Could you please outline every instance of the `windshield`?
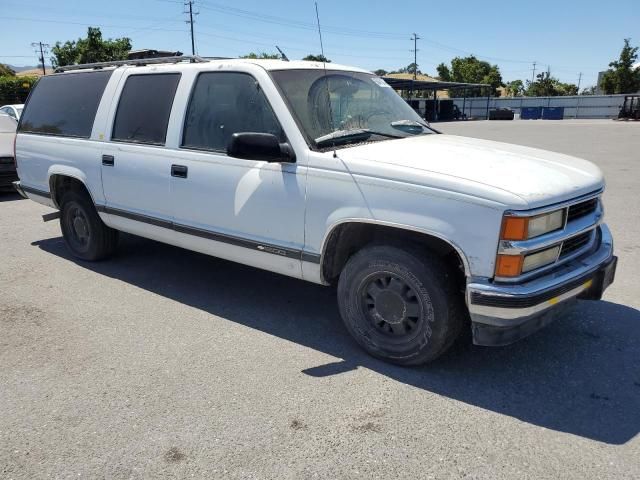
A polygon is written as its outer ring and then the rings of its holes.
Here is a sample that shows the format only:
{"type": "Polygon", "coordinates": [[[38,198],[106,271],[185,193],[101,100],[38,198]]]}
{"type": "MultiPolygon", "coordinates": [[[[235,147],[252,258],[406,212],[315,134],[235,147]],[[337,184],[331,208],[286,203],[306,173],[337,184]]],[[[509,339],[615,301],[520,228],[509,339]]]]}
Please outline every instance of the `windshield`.
{"type": "Polygon", "coordinates": [[[311,146],[319,149],[336,147],[368,141],[377,141],[433,133],[424,120],[382,79],[371,74],[331,70],[301,69],[302,70],[284,70],[271,72],[272,76],[282,92],[311,146]]]}

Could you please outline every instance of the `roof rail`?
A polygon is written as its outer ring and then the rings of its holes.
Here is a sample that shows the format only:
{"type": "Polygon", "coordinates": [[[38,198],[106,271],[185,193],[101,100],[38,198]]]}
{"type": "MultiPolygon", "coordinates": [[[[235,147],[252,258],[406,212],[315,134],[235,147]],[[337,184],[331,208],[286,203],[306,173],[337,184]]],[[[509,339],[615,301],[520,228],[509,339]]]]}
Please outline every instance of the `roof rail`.
{"type": "Polygon", "coordinates": [[[207,62],[208,60],[202,57],[195,55],[187,55],[183,56],[178,56],[151,58],[142,59],[124,60],[102,62],[64,66],[56,68],[54,73],[84,69],[98,69],[115,66],[142,66],[152,64],[177,63],[185,61],[189,61],[195,63],[207,62]]]}

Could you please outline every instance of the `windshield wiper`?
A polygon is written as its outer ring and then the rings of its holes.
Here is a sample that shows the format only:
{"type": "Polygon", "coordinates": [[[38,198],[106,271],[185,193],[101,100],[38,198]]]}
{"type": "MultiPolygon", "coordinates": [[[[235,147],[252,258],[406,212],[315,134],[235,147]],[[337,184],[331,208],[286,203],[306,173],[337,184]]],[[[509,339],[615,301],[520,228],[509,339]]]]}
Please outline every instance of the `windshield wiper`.
{"type": "Polygon", "coordinates": [[[379,132],[368,129],[350,129],[348,130],[338,130],[314,139],[315,144],[319,147],[328,145],[339,145],[351,142],[352,141],[362,141],[366,140],[373,135],[376,135],[391,138],[403,138],[400,136],[383,132],[379,132]]]}
{"type": "Polygon", "coordinates": [[[424,128],[430,128],[427,124],[413,120],[399,120],[390,123],[390,126],[397,129],[407,133],[414,134],[424,133],[424,128]]]}

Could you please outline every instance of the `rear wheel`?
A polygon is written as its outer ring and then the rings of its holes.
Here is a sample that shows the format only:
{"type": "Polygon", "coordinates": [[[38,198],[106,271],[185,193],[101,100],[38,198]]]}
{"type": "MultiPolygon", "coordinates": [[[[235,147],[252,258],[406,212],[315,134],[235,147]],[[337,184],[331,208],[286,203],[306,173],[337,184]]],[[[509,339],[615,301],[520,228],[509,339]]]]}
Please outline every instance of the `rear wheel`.
{"type": "Polygon", "coordinates": [[[447,350],[459,334],[464,318],[461,296],[456,290],[451,273],[439,258],[426,251],[420,251],[410,247],[372,246],[362,250],[349,259],[341,274],[338,285],[338,299],[341,315],[348,330],[359,344],[372,355],[397,364],[414,365],[426,363],[436,358],[447,350]]]}
{"type": "Polygon", "coordinates": [[[103,259],[111,255],[117,246],[118,232],[105,225],[100,218],[91,200],[88,195],[75,191],[69,191],[63,196],[61,209],[60,226],[67,246],[73,255],[83,260],[94,261],[103,259]]]}

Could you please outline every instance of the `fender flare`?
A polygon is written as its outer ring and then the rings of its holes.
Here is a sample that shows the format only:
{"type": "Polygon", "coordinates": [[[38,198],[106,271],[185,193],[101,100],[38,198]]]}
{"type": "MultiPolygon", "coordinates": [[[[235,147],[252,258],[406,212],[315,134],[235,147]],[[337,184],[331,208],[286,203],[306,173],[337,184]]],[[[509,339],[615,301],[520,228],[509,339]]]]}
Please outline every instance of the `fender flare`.
{"type": "Polygon", "coordinates": [[[62,176],[71,178],[80,182],[84,187],[88,193],[94,205],[96,205],[94,196],[90,189],[88,188],[86,175],[79,168],[63,165],[52,165],[48,171],[48,179],[49,189],[52,201],[58,210],[60,207],[56,198],[54,189],[53,180],[55,176],[62,176]]]}
{"type": "Polygon", "coordinates": [[[362,223],[395,228],[399,230],[405,230],[433,237],[446,243],[457,253],[461,260],[463,265],[465,275],[467,278],[471,277],[471,271],[469,262],[463,250],[454,242],[437,232],[432,231],[404,224],[379,220],[364,218],[344,218],[335,222],[327,229],[321,244],[320,253],[320,261],[321,271],[324,264],[327,245],[329,239],[337,227],[349,223],[362,223]]]}

